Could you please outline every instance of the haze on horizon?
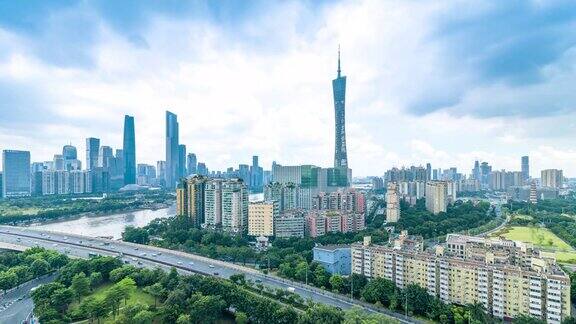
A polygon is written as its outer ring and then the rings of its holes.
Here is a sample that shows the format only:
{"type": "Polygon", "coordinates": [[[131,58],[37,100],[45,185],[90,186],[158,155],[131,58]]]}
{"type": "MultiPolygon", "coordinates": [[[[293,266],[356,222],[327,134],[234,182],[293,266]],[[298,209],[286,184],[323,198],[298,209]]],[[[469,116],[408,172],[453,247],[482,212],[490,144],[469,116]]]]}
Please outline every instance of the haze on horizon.
{"type": "Polygon", "coordinates": [[[331,82],[336,76],[338,43],[342,49],[342,74],[347,76],[346,121],[348,160],[355,176],[380,175],[393,166],[431,163],[433,168],[457,166],[460,172],[469,173],[475,159],[489,162],[495,169],[520,170],[520,156],[529,154],[532,176],[538,177],[542,168],[563,168],[565,176],[576,176],[575,118],[576,114],[576,35],[576,2],[572,1],[324,1],[194,1],[65,1],[1,1],[0,11],[0,149],[31,150],[32,161],[50,160],[66,144],[76,145],[81,160],[85,157],[85,137],[99,137],[102,144],[121,149],[124,114],[135,116],[137,162],[153,164],[164,157],[164,110],[178,114],[181,142],[213,171],[251,161],[251,155],[259,155],[261,163],[268,170],[273,160],[281,164],[312,164],[331,167],[334,156],[334,111],[331,82]]]}

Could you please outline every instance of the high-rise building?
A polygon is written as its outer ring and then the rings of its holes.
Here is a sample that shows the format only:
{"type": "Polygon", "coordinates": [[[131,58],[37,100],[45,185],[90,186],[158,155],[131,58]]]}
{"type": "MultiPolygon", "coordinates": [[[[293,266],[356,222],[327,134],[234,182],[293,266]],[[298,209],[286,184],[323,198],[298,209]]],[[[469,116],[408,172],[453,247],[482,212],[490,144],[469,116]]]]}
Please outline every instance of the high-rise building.
{"type": "Polygon", "coordinates": [[[262,192],[263,188],[263,168],[259,166],[258,160],[258,156],[253,156],[253,162],[251,167],[250,168],[250,190],[253,192],[262,192]]]}
{"type": "Polygon", "coordinates": [[[432,180],[432,168],[430,163],[427,163],[426,166],[426,181],[428,181],[432,180]]]}
{"type": "Polygon", "coordinates": [[[202,175],[208,175],[208,169],[205,163],[201,162],[200,161],[197,165],[197,174],[202,175]]]}
{"type": "Polygon", "coordinates": [[[124,122],[123,150],[124,158],[124,184],[132,184],[136,183],[136,154],[135,133],[134,116],[125,115],[124,122]]]}
{"type": "Polygon", "coordinates": [[[304,237],[305,229],[305,216],[303,210],[294,209],[292,210],[286,211],[279,214],[274,220],[274,234],[276,238],[304,237]]]}
{"type": "Polygon", "coordinates": [[[529,170],[529,156],[522,156],[521,159],[521,170],[523,177],[524,181],[525,180],[529,179],[530,175],[529,170]]]}
{"type": "Polygon", "coordinates": [[[177,117],[173,112],[166,111],[166,168],[165,173],[166,187],[170,189],[175,188],[178,182],[180,169],[179,164],[179,127],[177,117]]]}
{"type": "Polygon", "coordinates": [[[190,153],[188,154],[187,165],[187,174],[190,175],[197,174],[197,158],[195,154],[194,153],[190,153]]]}
{"type": "Polygon", "coordinates": [[[535,204],[538,202],[538,199],[536,185],[535,181],[532,181],[530,185],[529,197],[529,201],[530,203],[535,204]]]}
{"type": "Polygon", "coordinates": [[[100,139],[96,138],[87,138],[86,141],[86,166],[87,170],[91,170],[97,167],[98,167],[98,162],[100,147],[100,139]]]}
{"type": "Polygon", "coordinates": [[[157,181],[158,185],[163,186],[165,186],[165,181],[166,175],[165,177],[166,167],[166,162],[164,161],[157,161],[156,167],[157,171],[157,181]]]}
{"type": "Polygon", "coordinates": [[[65,170],[65,161],[63,155],[57,154],[55,154],[53,158],[53,164],[54,170],[60,171],[65,170]]]}
{"type": "Polygon", "coordinates": [[[278,214],[278,206],[277,202],[273,201],[266,201],[262,202],[249,203],[248,219],[248,235],[253,236],[265,236],[269,237],[274,235],[274,220],[278,214]]]}
{"type": "Polygon", "coordinates": [[[75,146],[69,145],[65,145],[64,147],[63,145],[62,155],[65,160],[76,160],[77,158],[77,150],[75,146]]]}
{"type": "Polygon", "coordinates": [[[113,153],[113,149],[109,146],[101,146],[100,148],[98,160],[98,167],[100,167],[106,169],[110,168],[110,167],[113,163],[114,156],[113,153]]]}
{"type": "Polygon", "coordinates": [[[400,218],[400,207],[398,194],[397,189],[397,182],[389,182],[388,185],[386,195],[386,223],[393,223],[397,222],[400,218]]]}
{"type": "Polygon", "coordinates": [[[563,171],[558,169],[547,169],[541,171],[541,187],[561,188],[563,183],[563,171]]]}
{"type": "Polygon", "coordinates": [[[1,171],[0,174],[0,199],[3,198],[3,176],[1,171]]]}
{"type": "Polygon", "coordinates": [[[235,233],[242,233],[247,229],[248,223],[248,191],[247,187],[241,179],[230,179],[222,183],[222,226],[223,230],[235,233]]]}
{"type": "Polygon", "coordinates": [[[205,197],[205,186],[208,179],[200,176],[196,176],[188,179],[183,179],[176,190],[177,196],[177,215],[190,217],[195,227],[200,228],[205,221],[205,209],[204,205],[205,197]]]}
{"type": "Polygon", "coordinates": [[[183,143],[178,146],[178,178],[181,178],[186,176],[187,175],[186,164],[186,147],[183,143]]]}
{"type": "Polygon", "coordinates": [[[340,55],[340,48],[338,51],[338,63],[337,78],[332,81],[333,92],[335,113],[335,145],[334,168],[343,168],[347,169],[348,165],[346,145],[345,120],[345,103],[346,81],[346,76],[341,76],[340,55]]]}
{"type": "Polygon", "coordinates": [[[30,151],[4,150],[2,155],[3,169],[2,176],[3,178],[2,183],[3,197],[7,198],[12,197],[16,197],[31,196],[30,161],[30,151]]]}
{"type": "Polygon", "coordinates": [[[432,213],[437,214],[440,212],[446,212],[448,203],[448,193],[447,182],[443,181],[431,181],[426,183],[425,200],[426,209],[432,213]]]}
{"type": "Polygon", "coordinates": [[[211,179],[206,182],[205,189],[205,193],[204,204],[205,210],[204,214],[205,218],[205,226],[208,228],[215,228],[222,225],[222,187],[223,179],[211,179]]]}

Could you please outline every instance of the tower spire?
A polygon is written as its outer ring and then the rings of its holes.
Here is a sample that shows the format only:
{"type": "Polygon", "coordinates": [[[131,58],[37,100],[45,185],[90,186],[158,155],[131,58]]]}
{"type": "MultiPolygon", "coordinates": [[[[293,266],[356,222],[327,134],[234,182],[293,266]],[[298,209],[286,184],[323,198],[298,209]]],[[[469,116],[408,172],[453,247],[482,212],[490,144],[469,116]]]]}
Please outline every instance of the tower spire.
{"type": "Polygon", "coordinates": [[[337,75],[339,79],[341,75],[341,71],[340,56],[340,45],[338,45],[338,66],[337,75]]]}

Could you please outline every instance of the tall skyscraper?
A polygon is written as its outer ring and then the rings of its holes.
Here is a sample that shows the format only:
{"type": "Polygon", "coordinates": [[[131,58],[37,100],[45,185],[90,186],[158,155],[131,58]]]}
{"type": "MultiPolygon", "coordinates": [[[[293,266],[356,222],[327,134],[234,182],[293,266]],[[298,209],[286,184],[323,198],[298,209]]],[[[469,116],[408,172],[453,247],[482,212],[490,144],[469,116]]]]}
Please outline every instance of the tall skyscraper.
{"type": "Polygon", "coordinates": [[[178,147],[178,179],[179,179],[186,176],[187,175],[186,168],[186,145],[182,144],[181,143],[178,147]]]}
{"type": "Polygon", "coordinates": [[[73,160],[77,159],[77,152],[76,147],[75,147],[71,145],[66,145],[63,147],[62,154],[63,158],[66,160],[73,160]]]}
{"type": "Polygon", "coordinates": [[[192,175],[197,173],[197,158],[195,154],[193,153],[189,153],[187,159],[187,171],[188,175],[192,175]]]}
{"type": "Polygon", "coordinates": [[[86,141],[86,166],[87,170],[91,170],[97,167],[98,165],[98,161],[100,145],[100,139],[96,138],[87,138],[86,141]]]}
{"type": "Polygon", "coordinates": [[[340,57],[340,48],[338,51],[338,63],[337,78],[332,81],[335,113],[335,145],[334,168],[348,168],[347,152],[346,147],[345,120],[345,102],[346,80],[346,76],[341,76],[340,57]]]}
{"type": "Polygon", "coordinates": [[[431,165],[432,164],[428,163],[426,165],[426,180],[428,181],[432,180],[432,170],[431,165]]]}
{"type": "Polygon", "coordinates": [[[171,189],[176,187],[178,181],[179,161],[179,128],[177,119],[177,115],[171,112],[166,111],[166,166],[165,173],[166,187],[171,189]]]}
{"type": "Polygon", "coordinates": [[[390,182],[387,187],[386,198],[386,223],[393,223],[397,222],[400,218],[400,207],[399,198],[397,190],[398,186],[396,182],[390,182]]]}
{"type": "Polygon", "coordinates": [[[3,197],[15,197],[30,196],[31,191],[30,166],[30,151],[4,150],[2,156],[3,173],[2,174],[2,183],[3,197]]]}
{"type": "Polygon", "coordinates": [[[541,171],[541,186],[544,187],[557,188],[561,188],[563,184],[563,172],[562,170],[554,169],[546,169],[541,171]]]}
{"type": "Polygon", "coordinates": [[[101,146],[98,158],[98,167],[106,168],[106,169],[110,167],[113,162],[111,161],[114,157],[113,153],[113,149],[109,146],[101,146]]]}
{"type": "Polygon", "coordinates": [[[135,131],[134,118],[133,116],[125,115],[124,124],[123,148],[124,160],[124,184],[132,184],[136,183],[136,167],[135,144],[135,131]]]}
{"type": "Polygon", "coordinates": [[[529,156],[522,156],[521,159],[521,170],[523,177],[524,181],[525,180],[529,179],[530,175],[529,174],[529,156]]]}

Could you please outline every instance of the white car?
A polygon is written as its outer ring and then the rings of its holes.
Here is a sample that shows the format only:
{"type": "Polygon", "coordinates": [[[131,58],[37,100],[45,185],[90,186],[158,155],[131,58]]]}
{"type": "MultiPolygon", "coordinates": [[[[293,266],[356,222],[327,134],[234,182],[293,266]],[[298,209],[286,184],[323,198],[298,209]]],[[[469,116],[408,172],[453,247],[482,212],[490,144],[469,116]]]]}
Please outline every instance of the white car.
{"type": "Polygon", "coordinates": [[[215,268],[216,267],[212,264],[209,264],[210,269],[211,268],[215,268]]]}
{"type": "Polygon", "coordinates": [[[178,261],[177,264],[182,265],[182,262],[180,261],[178,261]]]}
{"type": "Polygon", "coordinates": [[[190,265],[194,265],[194,262],[190,261],[189,263],[190,265]]]}

